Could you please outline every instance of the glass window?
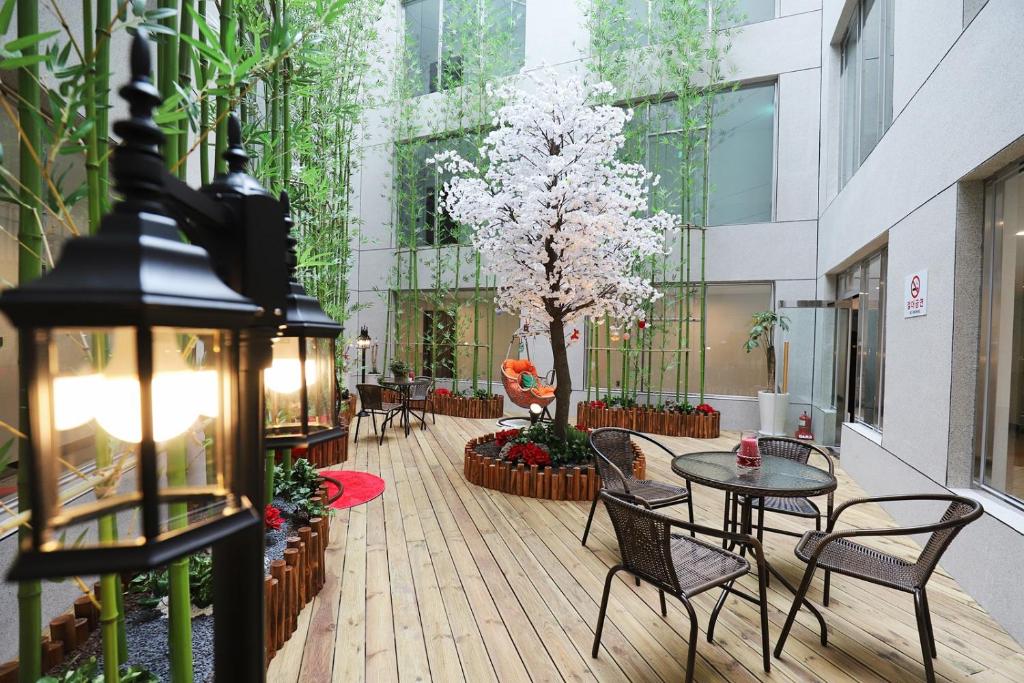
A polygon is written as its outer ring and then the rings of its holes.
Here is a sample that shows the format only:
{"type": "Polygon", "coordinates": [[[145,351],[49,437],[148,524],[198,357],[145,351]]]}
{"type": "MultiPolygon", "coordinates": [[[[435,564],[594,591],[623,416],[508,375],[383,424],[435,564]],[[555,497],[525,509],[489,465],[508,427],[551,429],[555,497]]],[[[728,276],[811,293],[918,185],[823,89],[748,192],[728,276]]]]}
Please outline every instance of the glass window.
{"type": "MultiPolygon", "coordinates": [[[[396,312],[395,355],[407,363],[416,374],[465,380],[471,380],[475,375],[478,381],[501,382],[501,363],[506,357],[509,341],[520,325],[519,316],[495,310],[494,299],[496,293],[493,288],[481,288],[477,297],[472,290],[440,292],[430,290],[400,291],[395,294],[396,312]]],[[[517,357],[518,347],[513,343],[510,357],[517,357]]]]}
{"type": "MultiPolygon", "coordinates": [[[[746,25],[775,18],[776,0],[732,0],[728,5],[726,13],[721,14],[719,19],[721,27],[728,27],[746,25]]],[[[720,6],[722,0],[713,0],[720,6]]]]}
{"type": "MultiPolygon", "coordinates": [[[[770,83],[749,86],[716,94],[712,102],[713,112],[710,135],[703,125],[689,133],[680,131],[678,105],[672,101],[650,104],[635,116],[647,116],[646,166],[661,178],[652,195],[652,208],[681,215],[698,224],[704,223],[704,160],[705,144],[709,145],[707,226],[766,222],[771,220],[773,196],[775,85],[770,83]]],[[[692,113],[691,118],[701,122],[708,118],[702,106],[700,111],[692,113]]]]}
{"type": "Polygon", "coordinates": [[[465,158],[473,160],[477,157],[477,136],[462,135],[430,140],[416,140],[400,144],[397,151],[395,185],[399,226],[399,244],[404,247],[453,245],[465,241],[467,236],[443,208],[443,193],[447,175],[437,172],[436,166],[427,163],[428,159],[441,152],[454,149],[465,158]]]}
{"type": "MultiPolygon", "coordinates": [[[[652,403],[671,398],[688,386],[691,396],[700,390],[700,290],[693,286],[688,310],[684,285],[665,284],[660,286],[665,295],[657,301],[643,329],[637,327],[627,330],[601,325],[591,325],[586,336],[588,364],[587,380],[589,387],[598,389],[598,394],[620,391],[625,383],[633,394],[653,396],[652,403]]],[[[707,289],[705,392],[713,395],[756,396],[758,389],[763,388],[765,371],[763,355],[746,353],[744,347],[751,313],[771,308],[772,285],[768,284],[709,284],[707,289]]]]}
{"type": "Polygon", "coordinates": [[[892,121],[893,46],[894,36],[894,0],[859,0],[841,45],[840,79],[841,107],[840,179],[843,186],[871,152],[892,121]]]}
{"type": "Polygon", "coordinates": [[[979,407],[977,481],[1024,504],[1024,177],[1014,170],[987,186],[985,229],[978,403],[979,407]]]}
{"type": "Polygon", "coordinates": [[[488,76],[514,74],[525,62],[525,30],[526,0],[407,0],[404,4],[406,45],[410,56],[413,87],[411,95],[420,95],[456,87],[462,83],[472,65],[488,64],[488,76]]]}

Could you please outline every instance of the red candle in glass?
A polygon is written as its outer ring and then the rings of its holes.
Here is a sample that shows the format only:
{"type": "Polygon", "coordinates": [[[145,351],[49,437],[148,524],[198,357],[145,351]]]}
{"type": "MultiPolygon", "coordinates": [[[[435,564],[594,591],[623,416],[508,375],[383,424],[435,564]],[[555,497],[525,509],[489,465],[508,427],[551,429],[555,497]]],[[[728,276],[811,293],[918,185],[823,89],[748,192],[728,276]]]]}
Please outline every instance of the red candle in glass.
{"type": "Polygon", "coordinates": [[[750,432],[744,432],[741,436],[740,446],[737,452],[737,464],[742,467],[746,467],[750,468],[759,467],[761,463],[761,457],[759,451],[757,434],[750,432]]]}

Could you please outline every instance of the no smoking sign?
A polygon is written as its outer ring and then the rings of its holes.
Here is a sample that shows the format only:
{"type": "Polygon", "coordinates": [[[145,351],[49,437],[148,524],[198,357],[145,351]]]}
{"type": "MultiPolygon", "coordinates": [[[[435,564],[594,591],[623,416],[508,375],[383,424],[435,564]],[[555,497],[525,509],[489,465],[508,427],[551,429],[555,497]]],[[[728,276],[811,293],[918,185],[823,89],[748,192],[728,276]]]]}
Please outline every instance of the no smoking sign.
{"type": "Polygon", "coordinates": [[[909,318],[927,315],[927,270],[922,270],[907,275],[905,280],[904,295],[904,318],[909,318]]]}

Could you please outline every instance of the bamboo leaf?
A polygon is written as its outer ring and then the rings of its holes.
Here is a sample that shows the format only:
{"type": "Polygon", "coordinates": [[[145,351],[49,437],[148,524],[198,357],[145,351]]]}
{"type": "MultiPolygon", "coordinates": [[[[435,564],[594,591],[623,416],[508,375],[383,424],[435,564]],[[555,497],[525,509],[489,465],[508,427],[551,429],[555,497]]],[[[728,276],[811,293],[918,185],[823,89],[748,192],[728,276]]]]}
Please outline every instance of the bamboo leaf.
{"type": "Polygon", "coordinates": [[[48,59],[48,55],[29,55],[27,56],[17,57],[0,60],[0,70],[5,69],[15,69],[43,62],[48,59]]]}
{"type": "Polygon", "coordinates": [[[10,26],[10,24],[16,4],[16,0],[7,0],[0,9],[0,34],[6,34],[10,26]]]}
{"type": "Polygon", "coordinates": [[[177,32],[174,29],[159,23],[144,22],[139,25],[146,30],[150,34],[161,34],[171,36],[178,36],[177,32]]]}
{"type": "Polygon", "coordinates": [[[55,35],[60,32],[55,30],[47,32],[30,35],[19,38],[8,43],[4,46],[7,51],[16,52],[28,47],[35,45],[55,35]]]}

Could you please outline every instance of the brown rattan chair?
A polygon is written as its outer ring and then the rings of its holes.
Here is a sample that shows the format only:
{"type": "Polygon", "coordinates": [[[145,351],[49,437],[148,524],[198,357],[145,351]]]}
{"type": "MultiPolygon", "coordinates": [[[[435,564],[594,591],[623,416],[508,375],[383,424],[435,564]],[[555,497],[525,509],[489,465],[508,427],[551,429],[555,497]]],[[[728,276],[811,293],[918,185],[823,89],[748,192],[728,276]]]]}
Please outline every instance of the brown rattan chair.
{"type": "MultiPolygon", "coordinates": [[[[670,457],[675,457],[674,453],[665,446],[647,435],[627,429],[609,427],[592,430],[588,442],[596,455],[596,465],[601,478],[601,489],[633,496],[649,509],[657,509],[684,502],[688,504],[690,524],[694,521],[693,505],[688,482],[686,487],[649,480],[637,479],[634,475],[633,465],[635,457],[631,442],[633,438],[643,439],[663,450],[670,457]]],[[[595,496],[582,538],[582,546],[586,544],[598,501],[595,496]]]]}
{"type": "Polygon", "coordinates": [[[836,573],[913,594],[926,678],[929,683],[935,680],[932,659],[937,656],[926,590],[926,585],[947,547],[962,529],[982,515],[984,509],[977,501],[949,494],[917,494],[854,499],[840,505],[829,518],[826,531],[807,531],[794,549],[797,557],[808,564],[775,649],[775,656],[780,657],[788,636],[817,567],[836,573]],[[938,522],[926,525],[878,529],[854,529],[834,531],[835,523],[844,511],[853,506],[871,502],[899,502],[903,501],[925,501],[948,502],[948,507],[938,522]],[[911,562],[856,542],[851,539],[862,537],[905,536],[915,534],[931,534],[916,561],[911,562]]]}
{"type": "Polygon", "coordinates": [[[715,622],[727,597],[730,593],[759,606],[764,671],[770,672],[770,653],[765,575],[767,571],[761,544],[753,537],[696,525],[671,518],[645,508],[642,501],[630,495],[602,490],[599,494],[610,516],[620,547],[621,563],[610,568],[605,583],[591,656],[597,658],[613,578],[618,571],[625,571],[658,588],[662,617],[667,616],[666,592],[680,600],[689,615],[690,630],[685,679],[687,683],[693,682],[698,628],[697,617],[691,602],[691,597],[721,586],[722,592],[711,614],[707,634],[708,641],[713,642],[715,622]],[[748,559],[712,544],[683,535],[672,533],[674,527],[730,541],[750,550],[750,555],[756,560],[758,580],[758,598],[734,588],[735,581],[751,570],[748,559]]]}
{"type": "Polygon", "coordinates": [[[381,414],[384,419],[381,426],[380,435],[380,441],[382,445],[384,434],[384,429],[386,425],[396,414],[401,412],[402,408],[401,403],[383,402],[383,387],[373,384],[357,384],[357,391],[360,401],[360,410],[357,416],[357,424],[353,440],[357,440],[362,417],[369,415],[372,420],[375,436],[377,432],[376,415],[381,414]]]}
{"type": "Polygon", "coordinates": [[[427,376],[417,376],[409,390],[409,408],[411,414],[421,421],[421,429],[426,429],[426,422],[425,420],[428,410],[432,417],[433,423],[436,424],[436,416],[434,412],[434,406],[432,398],[435,385],[434,378],[427,376]],[[414,414],[416,410],[420,411],[419,415],[414,414]]]}

